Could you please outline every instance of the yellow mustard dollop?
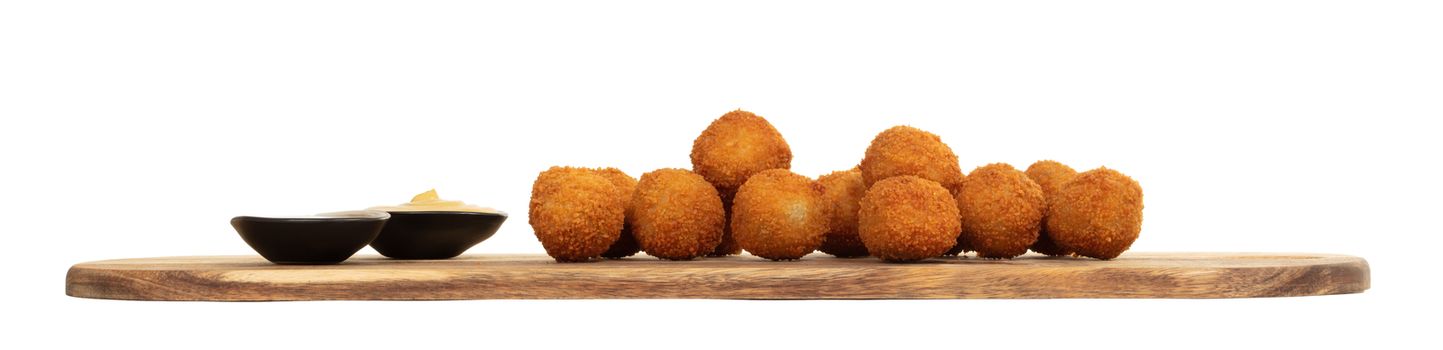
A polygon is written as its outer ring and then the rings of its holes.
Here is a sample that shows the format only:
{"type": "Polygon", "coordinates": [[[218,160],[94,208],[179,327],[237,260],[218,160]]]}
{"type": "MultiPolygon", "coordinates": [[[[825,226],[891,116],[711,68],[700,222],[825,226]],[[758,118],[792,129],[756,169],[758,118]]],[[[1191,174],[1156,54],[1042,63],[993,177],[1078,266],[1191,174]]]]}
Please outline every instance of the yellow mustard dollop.
{"type": "Polygon", "coordinates": [[[414,196],[410,202],[401,204],[396,206],[380,206],[369,208],[369,210],[379,210],[391,212],[441,211],[464,212],[497,213],[502,213],[492,208],[468,204],[461,201],[451,200],[441,200],[435,189],[430,190],[414,196]]]}

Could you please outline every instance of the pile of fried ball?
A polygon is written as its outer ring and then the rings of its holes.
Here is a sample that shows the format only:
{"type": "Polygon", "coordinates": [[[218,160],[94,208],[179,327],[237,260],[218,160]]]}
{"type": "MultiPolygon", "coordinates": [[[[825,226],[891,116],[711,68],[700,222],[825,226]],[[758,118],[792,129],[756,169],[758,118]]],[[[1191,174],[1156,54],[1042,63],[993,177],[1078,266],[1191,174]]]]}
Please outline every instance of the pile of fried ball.
{"type": "Polygon", "coordinates": [[[874,256],[888,262],[909,262],[976,251],[979,258],[1010,259],[1031,250],[1046,255],[1113,259],[1129,248],[1140,234],[1143,208],[1141,186],[1128,176],[1105,167],[1079,173],[1066,165],[1050,160],[1038,161],[1022,172],[1003,162],[981,166],[964,176],[955,153],[935,134],[908,126],[895,126],[875,136],[858,166],[812,179],[789,171],[792,153],[781,135],[765,118],[737,109],[713,121],[695,140],[691,151],[692,169],[661,169],[643,174],[638,180],[614,168],[553,167],[537,175],[529,205],[529,223],[548,254],[561,263],[625,258],[640,252],[668,261],[747,253],[775,261],[796,260],[817,250],[838,257],[874,256]]]}

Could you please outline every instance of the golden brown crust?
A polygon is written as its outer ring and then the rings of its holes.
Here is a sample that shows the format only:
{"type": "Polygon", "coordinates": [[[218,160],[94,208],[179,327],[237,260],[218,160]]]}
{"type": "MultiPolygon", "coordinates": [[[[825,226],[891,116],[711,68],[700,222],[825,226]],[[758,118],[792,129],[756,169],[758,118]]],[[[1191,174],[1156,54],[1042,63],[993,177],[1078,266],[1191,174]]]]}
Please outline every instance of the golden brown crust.
{"type": "Polygon", "coordinates": [[[1061,247],[1072,251],[1079,255],[1105,260],[1115,258],[1128,249],[1140,234],[1142,220],[1143,196],[1141,187],[1135,180],[1117,171],[1104,167],[1080,173],[1060,188],[1048,217],[1048,225],[1052,239],[1061,247]]]}
{"type": "Polygon", "coordinates": [[[566,262],[587,261],[597,258],[618,239],[625,220],[625,206],[622,192],[610,179],[593,169],[566,167],[553,167],[540,173],[534,183],[528,210],[529,216],[528,220],[537,238],[549,255],[558,261],[566,262]]]}
{"type": "Polygon", "coordinates": [[[832,213],[828,232],[825,239],[819,250],[825,253],[840,257],[859,257],[868,255],[867,251],[857,233],[857,213],[860,201],[866,191],[866,187],[862,179],[860,170],[854,169],[845,171],[838,171],[819,177],[818,182],[823,188],[823,198],[832,213]]]}
{"type": "Polygon", "coordinates": [[[1077,172],[1072,168],[1062,163],[1051,160],[1042,160],[1034,163],[1026,169],[1025,174],[1040,186],[1045,195],[1055,193],[1067,182],[1077,175],[1077,172]]]}
{"type": "Polygon", "coordinates": [[[601,256],[610,259],[618,259],[634,255],[640,251],[640,247],[636,242],[632,234],[632,225],[634,218],[634,209],[630,199],[636,188],[638,180],[615,168],[608,168],[597,169],[598,173],[606,177],[616,185],[623,195],[623,202],[625,206],[625,217],[623,229],[619,237],[601,256]]]}
{"type": "Polygon", "coordinates": [[[887,261],[915,261],[940,256],[953,246],[961,229],[956,203],[948,190],[936,182],[915,176],[906,175],[889,178],[879,181],[869,188],[860,202],[858,216],[859,237],[872,255],[887,261]]]}
{"type": "Polygon", "coordinates": [[[812,252],[822,244],[829,224],[829,213],[824,201],[821,185],[808,178],[783,169],[771,169],[756,174],[740,187],[734,200],[731,226],[734,239],[744,249],[754,255],[773,260],[787,260],[798,259],[812,252]]]}
{"type": "Polygon", "coordinates": [[[643,251],[655,257],[671,260],[689,260],[712,252],[722,239],[725,214],[720,198],[714,187],[699,175],[685,169],[661,169],[643,174],[632,199],[632,205],[635,209],[635,218],[633,224],[633,235],[643,251]]]}
{"type": "Polygon", "coordinates": [[[970,173],[956,198],[962,223],[962,233],[959,239],[983,258],[1010,258],[1024,254],[1037,239],[1045,206],[1042,189],[1024,173],[1005,163],[995,163],[977,168],[970,173]]]}
{"type": "Polygon", "coordinates": [[[771,169],[789,169],[792,158],[791,150],[781,134],[765,119],[752,113],[741,110],[735,110],[724,115],[715,120],[695,139],[691,154],[693,170],[715,186],[721,192],[735,191],[752,175],[761,171],[771,169]]]}
{"type": "Polygon", "coordinates": [[[736,242],[731,231],[732,204],[735,196],[735,191],[719,192],[724,209],[726,221],[723,227],[723,237],[721,243],[707,256],[716,257],[741,254],[742,249],[736,242]]]}
{"type": "Polygon", "coordinates": [[[955,194],[964,179],[956,154],[937,135],[909,126],[895,126],[878,134],[867,149],[864,157],[859,166],[866,186],[870,188],[877,182],[887,178],[903,175],[912,175],[937,182],[955,194]]]}
{"type": "Polygon", "coordinates": [[[1050,256],[1059,256],[1070,255],[1071,252],[1058,246],[1051,238],[1046,220],[1047,214],[1050,210],[1052,199],[1057,193],[1060,187],[1078,174],[1074,169],[1064,164],[1050,160],[1041,160],[1030,165],[1025,172],[1027,176],[1039,185],[1043,192],[1045,203],[1043,224],[1040,230],[1038,240],[1029,248],[1033,251],[1050,256]]]}

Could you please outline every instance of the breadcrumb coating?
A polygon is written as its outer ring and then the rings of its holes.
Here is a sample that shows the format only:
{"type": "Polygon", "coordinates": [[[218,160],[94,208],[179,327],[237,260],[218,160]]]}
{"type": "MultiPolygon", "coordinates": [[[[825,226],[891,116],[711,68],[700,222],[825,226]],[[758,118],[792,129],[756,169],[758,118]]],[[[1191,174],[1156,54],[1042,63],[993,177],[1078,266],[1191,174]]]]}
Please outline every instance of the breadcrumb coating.
{"type": "Polygon", "coordinates": [[[742,249],[736,242],[731,231],[732,204],[735,196],[735,191],[719,192],[725,213],[725,223],[723,226],[723,235],[721,243],[711,252],[707,256],[716,257],[741,254],[742,249]]]}
{"type": "Polygon", "coordinates": [[[959,239],[984,258],[1010,258],[1024,254],[1038,238],[1045,202],[1041,188],[1022,172],[1005,163],[994,163],[974,169],[969,175],[956,198],[962,223],[962,233],[959,239]]]}
{"type": "Polygon", "coordinates": [[[895,176],[908,175],[916,176],[936,182],[955,194],[964,179],[956,154],[935,134],[909,126],[895,126],[878,134],[872,141],[866,151],[860,167],[865,184],[869,188],[879,181],[895,176]]]}
{"type": "Polygon", "coordinates": [[[818,182],[824,188],[823,198],[832,214],[828,232],[819,250],[825,253],[839,257],[859,257],[869,255],[857,232],[857,214],[861,199],[867,190],[859,169],[853,169],[845,171],[838,171],[819,177],[818,182]]]}
{"type": "Polygon", "coordinates": [[[1061,186],[1076,176],[1077,172],[1072,168],[1064,164],[1051,160],[1041,160],[1030,165],[1025,172],[1027,176],[1040,186],[1043,192],[1045,203],[1043,224],[1039,232],[1038,240],[1029,248],[1033,251],[1050,256],[1060,256],[1071,255],[1071,252],[1058,246],[1050,237],[1049,230],[1046,220],[1051,207],[1052,198],[1056,196],[1061,186]]]}
{"type": "Polygon", "coordinates": [[[721,242],[725,215],[721,200],[714,187],[701,176],[685,169],[660,169],[642,175],[632,200],[635,213],[633,232],[636,241],[647,254],[666,260],[688,260],[710,253],[721,242]]]}
{"type": "Polygon", "coordinates": [[[867,190],[859,204],[858,221],[858,234],[870,254],[886,261],[900,262],[917,261],[940,256],[953,246],[961,229],[958,209],[955,201],[948,190],[936,182],[915,176],[906,175],[888,178],[877,182],[867,190]]]}
{"type": "Polygon", "coordinates": [[[715,120],[695,139],[691,154],[693,170],[715,186],[719,192],[733,192],[746,182],[749,177],[759,172],[770,169],[790,169],[792,154],[789,146],[780,133],[765,119],[752,113],[738,109],[728,113],[715,120]]]}
{"type": "Polygon", "coordinates": [[[589,261],[598,257],[610,247],[619,237],[625,221],[625,208],[623,192],[609,179],[594,169],[567,167],[553,167],[540,173],[533,185],[528,222],[549,256],[561,262],[589,261]]]}
{"type": "Polygon", "coordinates": [[[619,238],[606,251],[601,254],[602,258],[618,259],[634,255],[640,251],[640,247],[632,235],[632,226],[634,218],[634,209],[630,199],[639,181],[616,168],[601,168],[597,172],[612,181],[616,185],[623,195],[623,202],[625,206],[625,216],[624,225],[619,238]]]}
{"type": "Polygon", "coordinates": [[[1047,220],[1052,239],[1061,247],[1082,256],[1106,260],[1117,257],[1131,246],[1139,236],[1141,230],[1143,205],[1143,195],[1141,187],[1134,179],[1114,170],[1103,167],[1078,174],[1060,188],[1053,202],[1053,206],[1047,220]]]}
{"type": "Polygon", "coordinates": [[[830,214],[823,198],[823,191],[820,184],[811,179],[784,169],[772,169],[755,174],[739,188],[732,207],[732,233],[737,243],[744,249],[754,255],[773,260],[791,260],[798,259],[812,252],[822,244],[829,226],[830,214]]]}

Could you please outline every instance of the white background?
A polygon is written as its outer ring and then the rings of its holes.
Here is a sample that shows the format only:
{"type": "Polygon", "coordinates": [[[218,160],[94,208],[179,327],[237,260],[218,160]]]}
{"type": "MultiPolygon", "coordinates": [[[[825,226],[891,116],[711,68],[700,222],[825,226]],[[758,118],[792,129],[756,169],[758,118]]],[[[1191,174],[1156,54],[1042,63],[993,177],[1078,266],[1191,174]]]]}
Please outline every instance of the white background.
{"type": "Polygon", "coordinates": [[[129,345],[263,349],[338,344],[388,348],[614,346],[793,348],[845,345],[872,348],[927,344],[933,347],[1347,347],[1414,344],[1436,333],[1439,233],[1439,118],[1443,116],[1443,12],[1433,1],[1049,1],[869,3],[526,1],[508,5],[469,1],[53,1],[0,2],[0,138],[4,250],[4,343],[34,346],[129,345]],[[959,154],[964,170],[995,161],[1023,168],[1037,159],[1056,159],[1081,170],[1107,165],[1137,178],[1146,192],[1144,230],[1133,251],[1232,251],[1340,253],[1365,257],[1372,265],[1373,289],[1359,295],[1243,300],[714,301],[710,300],[222,303],[128,302],[76,299],[63,296],[63,273],[73,263],[101,259],[180,255],[253,254],[226,223],[231,216],[255,213],[312,213],[398,203],[434,186],[443,196],[507,210],[513,216],[497,235],[469,253],[542,253],[524,217],[531,180],[549,165],[615,166],[635,175],[661,167],[688,168],[691,140],[713,119],[737,107],[768,117],[792,146],[794,171],[811,177],[857,164],[871,136],[892,125],[909,124],[937,133],[959,154]]]}

